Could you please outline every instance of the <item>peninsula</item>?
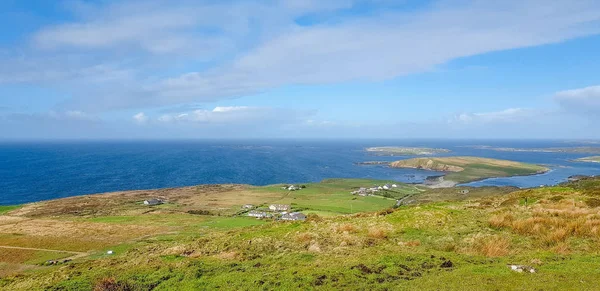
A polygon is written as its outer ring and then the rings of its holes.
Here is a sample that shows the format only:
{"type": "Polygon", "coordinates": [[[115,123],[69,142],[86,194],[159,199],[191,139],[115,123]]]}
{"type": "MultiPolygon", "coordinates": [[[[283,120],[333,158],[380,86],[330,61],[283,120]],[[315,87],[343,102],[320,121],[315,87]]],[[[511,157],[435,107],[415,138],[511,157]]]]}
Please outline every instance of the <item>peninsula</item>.
{"type": "Polygon", "coordinates": [[[428,170],[434,171],[447,172],[443,179],[450,187],[449,181],[456,183],[454,184],[471,182],[489,178],[531,175],[543,173],[550,170],[542,166],[512,161],[475,157],[441,157],[439,158],[417,158],[397,161],[390,163],[390,167],[395,168],[410,168],[428,170]]]}
{"type": "Polygon", "coordinates": [[[433,155],[443,153],[448,153],[451,151],[447,149],[434,148],[416,147],[398,147],[386,146],[384,147],[371,147],[366,149],[366,151],[380,156],[397,156],[420,155],[433,155]]]}

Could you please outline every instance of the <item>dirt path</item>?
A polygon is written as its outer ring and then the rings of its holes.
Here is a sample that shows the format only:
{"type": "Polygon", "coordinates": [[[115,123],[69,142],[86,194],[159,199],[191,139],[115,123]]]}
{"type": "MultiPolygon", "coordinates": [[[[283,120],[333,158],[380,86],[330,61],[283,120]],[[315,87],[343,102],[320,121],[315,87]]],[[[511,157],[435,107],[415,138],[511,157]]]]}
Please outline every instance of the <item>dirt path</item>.
{"type": "Polygon", "coordinates": [[[40,251],[50,252],[63,253],[72,254],[72,256],[63,259],[68,260],[66,259],[72,260],[90,255],[90,253],[86,252],[76,252],[72,251],[54,250],[49,249],[33,248],[21,247],[7,246],[0,246],[0,248],[11,249],[27,250],[40,251]]]}

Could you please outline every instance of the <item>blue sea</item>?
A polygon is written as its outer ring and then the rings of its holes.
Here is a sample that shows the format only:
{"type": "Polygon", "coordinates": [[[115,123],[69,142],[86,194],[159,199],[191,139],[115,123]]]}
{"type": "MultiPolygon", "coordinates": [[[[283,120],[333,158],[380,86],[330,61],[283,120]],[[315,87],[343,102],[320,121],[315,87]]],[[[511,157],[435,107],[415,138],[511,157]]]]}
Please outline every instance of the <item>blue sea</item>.
{"type": "Polygon", "coordinates": [[[283,183],[317,182],[327,178],[365,178],[388,179],[410,183],[422,182],[427,176],[439,175],[440,173],[408,169],[393,169],[379,165],[373,166],[357,165],[356,162],[373,161],[391,161],[410,157],[377,157],[364,151],[365,147],[380,146],[418,146],[451,149],[451,153],[445,155],[468,155],[504,159],[548,165],[553,170],[543,175],[490,179],[469,184],[474,186],[497,185],[511,185],[521,187],[558,184],[572,175],[600,175],[600,164],[575,162],[570,160],[590,155],[580,154],[516,152],[503,152],[472,148],[467,146],[485,145],[499,147],[530,148],[584,146],[591,146],[585,143],[561,141],[411,140],[338,140],[333,141],[313,140],[281,140],[215,141],[204,140],[200,141],[141,141],[9,142],[0,143],[0,205],[10,205],[77,195],[125,190],[177,187],[202,184],[233,183],[260,185],[283,183]]]}

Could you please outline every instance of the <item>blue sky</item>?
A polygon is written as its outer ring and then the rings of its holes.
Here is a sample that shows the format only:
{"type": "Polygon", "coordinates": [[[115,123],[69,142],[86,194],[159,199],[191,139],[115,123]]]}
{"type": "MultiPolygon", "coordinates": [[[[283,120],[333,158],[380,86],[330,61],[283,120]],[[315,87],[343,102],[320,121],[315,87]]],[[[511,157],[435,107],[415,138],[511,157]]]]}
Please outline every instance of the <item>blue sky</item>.
{"type": "Polygon", "coordinates": [[[0,2],[0,139],[205,138],[542,138],[600,139],[600,54],[600,2],[592,0],[456,1],[369,0],[171,1],[152,0],[38,1],[7,0],[0,2]]]}

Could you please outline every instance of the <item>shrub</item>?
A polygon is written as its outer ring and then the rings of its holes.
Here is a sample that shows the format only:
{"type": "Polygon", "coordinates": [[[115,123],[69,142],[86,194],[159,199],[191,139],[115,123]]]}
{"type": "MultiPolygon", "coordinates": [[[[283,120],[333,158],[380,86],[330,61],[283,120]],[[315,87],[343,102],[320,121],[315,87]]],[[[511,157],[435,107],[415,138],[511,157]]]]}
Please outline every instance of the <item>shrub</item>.
{"type": "Polygon", "coordinates": [[[594,198],[590,198],[585,201],[585,202],[587,206],[593,208],[600,207],[600,199],[594,198]]]}
{"type": "Polygon", "coordinates": [[[199,215],[204,215],[209,216],[213,214],[209,211],[205,210],[191,210],[187,211],[188,214],[199,215]]]}
{"type": "Polygon", "coordinates": [[[112,278],[104,278],[98,281],[95,285],[93,290],[96,291],[126,291],[133,290],[133,288],[128,284],[124,282],[119,282],[115,280],[115,279],[111,277],[112,278]]]}

